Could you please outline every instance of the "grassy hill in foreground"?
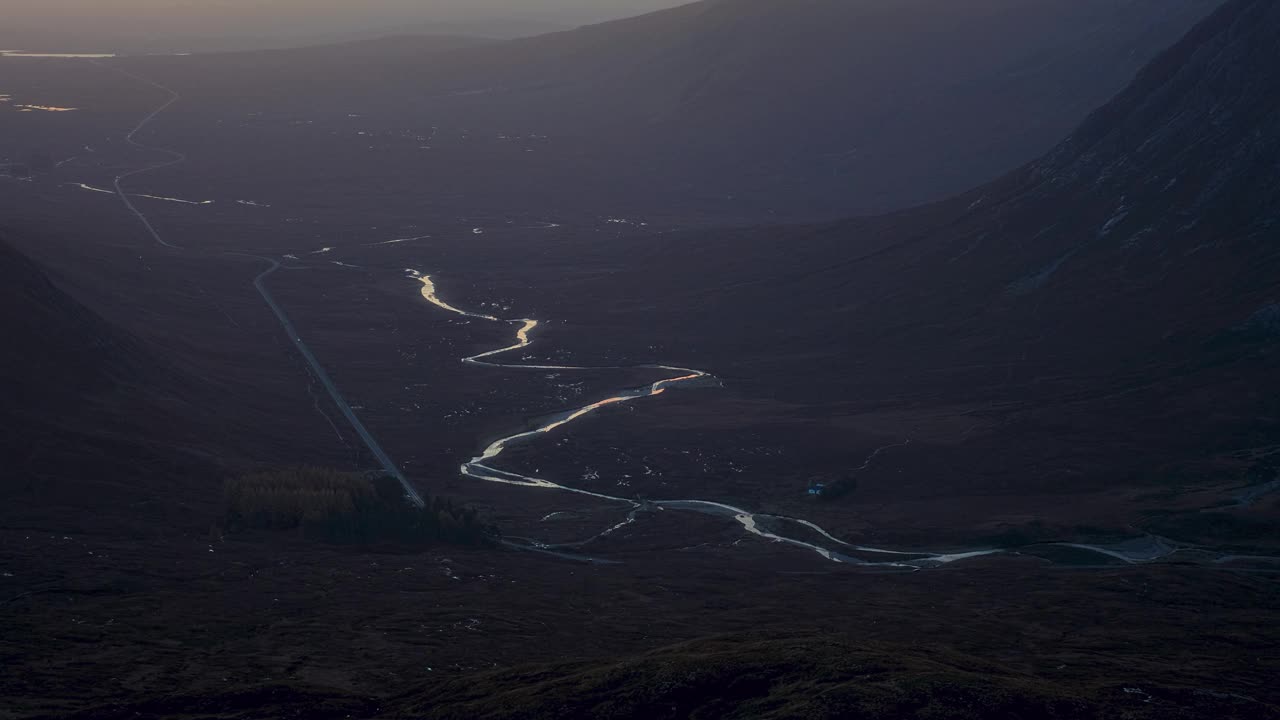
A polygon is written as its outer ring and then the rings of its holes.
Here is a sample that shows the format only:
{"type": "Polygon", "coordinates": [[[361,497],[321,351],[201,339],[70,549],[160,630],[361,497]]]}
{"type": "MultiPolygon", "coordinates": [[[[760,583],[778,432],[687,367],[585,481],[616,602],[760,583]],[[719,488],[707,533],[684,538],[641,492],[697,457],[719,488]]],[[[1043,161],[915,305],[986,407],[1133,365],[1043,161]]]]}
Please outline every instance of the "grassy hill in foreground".
{"type": "Polygon", "coordinates": [[[539,719],[564,718],[749,718],[757,720],[791,718],[928,718],[932,720],[991,718],[1256,718],[1277,717],[1276,710],[1243,697],[1191,689],[1125,687],[1119,683],[1052,683],[1003,668],[998,663],[948,650],[853,645],[816,636],[786,639],[726,637],[688,643],[609,663],[583,663],[497,672],[436,687],[396,717],[539,719]]]}
{"type": "Polygon", "coordinates": [[[926,718],[930,720],[1025,719],[1096,720],[1187,720],[1210,717],[1226,720],[1280,717],[1275,707],[1245,696],[1198,687],[1125,683],[1126,669],[1112,666],[1117,678],[1080,675],[1076,669],[1060,666],[1058,682],[957,651],[867,644],[811,636],[771,637],[718,636],[611,661],[569,662],[495,671],[429,684],[430,689],[391,699],[353,695],[331,688],[270,685],[211,695],[174,695],[141,704],[105,707],[77,717],[111,718],[280,717],[337,718],[343,717],[520,720],[601,718],[781,720],[785,718],[889,720],[899,718],[926,718]]]}

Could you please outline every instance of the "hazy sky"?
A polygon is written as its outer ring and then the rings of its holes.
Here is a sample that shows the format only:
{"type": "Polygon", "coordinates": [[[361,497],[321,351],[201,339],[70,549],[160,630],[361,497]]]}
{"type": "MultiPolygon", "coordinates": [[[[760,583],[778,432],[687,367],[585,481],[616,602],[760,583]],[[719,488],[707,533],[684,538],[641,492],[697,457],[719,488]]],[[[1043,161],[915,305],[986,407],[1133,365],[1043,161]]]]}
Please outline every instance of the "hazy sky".
{"type": "Polygon", "coordinates": [[[96,30],[107,32],[151,32],[272,34],[284,32],[299,34],[367,29],[407,22],[466,22],[491,19],[533,20],[577,24],[650,11],[684,3],[690,0],[1,0],[5,25],[80,33],[96,30]]]}

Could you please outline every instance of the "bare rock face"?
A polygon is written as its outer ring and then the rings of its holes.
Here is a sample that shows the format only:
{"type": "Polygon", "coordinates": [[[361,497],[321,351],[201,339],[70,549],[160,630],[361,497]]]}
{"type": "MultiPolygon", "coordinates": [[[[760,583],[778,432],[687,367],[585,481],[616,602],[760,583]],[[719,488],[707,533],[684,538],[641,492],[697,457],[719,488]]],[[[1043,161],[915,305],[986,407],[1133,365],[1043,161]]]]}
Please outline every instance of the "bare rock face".
{"type": "Polygon", "coordinates": [[[1096,113],[1070,138],[1033,168],[1032,175],[1045,181],[1047,198],[1071,196],[1113,206],[1113,213],[1097,234],[1124,249],[1134,250],[1155,243],[1186,258],[1236,242],[1262,241],[1276,232],[1280,191],[1280,116],[1275,99],[1280,92],[1280,75],[1276,68],[1280,38],[1280,8],[1270,3],[1233,3],[1203,23],[1144,70],[1129,89],[1096,113]]]}

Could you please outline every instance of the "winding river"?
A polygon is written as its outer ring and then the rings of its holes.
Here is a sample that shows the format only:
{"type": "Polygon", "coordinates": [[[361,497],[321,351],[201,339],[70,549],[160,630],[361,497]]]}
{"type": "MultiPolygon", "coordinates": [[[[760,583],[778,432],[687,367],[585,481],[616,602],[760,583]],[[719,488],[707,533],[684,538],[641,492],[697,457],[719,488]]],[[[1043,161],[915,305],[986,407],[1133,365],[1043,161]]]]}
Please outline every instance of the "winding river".
{"type": "MultiPolygon", "coordinates": [[[[461,466],[461,475],[482,481],[579,494],[631,507],[627,519],[586,540],[552,545],[534,542],[535,549],[558,550],[582,547],[636,522],[641,510],[664,511],[687,511],[732,518],[748,533],[775,542],[789,544],[815,553],[833,562],[853,565],[914,570],[1002,552],[990,549],[950,553],[900,551],[851,544],[839,539],[811,521],[783,516],[757,513],[720,502],[695,499],[640,501],[577,488],[547,479],[498,469],[493,465],[510,446],[543,436],[605,408],[656,396],[682,385],[711,378],[711,374],[700,370],[664,365],[640,365],[628,369],[668,371],[673,375],[643,388],[626,391],[558,415],[541,426],[494,440],[484,451],[461,466]],[[797,532],[806,536],[822,538],[826,545],[796,537],[797,532]]],[[[530,318],[509,319],[461,309],[442,299],[432,277],[417,270],[406,270],[408,274],[422,284],[421,296],[437,308],[468,318],[511,325],[516,328],[514,344],[461,359],[464,363],[489,367],[524,370],[591,371],[624,369],[614,366],[584,366],[508,363],[496,361],[497,357],[531,346],[534,342],[532,335],[541,322],[530,318]]]]}

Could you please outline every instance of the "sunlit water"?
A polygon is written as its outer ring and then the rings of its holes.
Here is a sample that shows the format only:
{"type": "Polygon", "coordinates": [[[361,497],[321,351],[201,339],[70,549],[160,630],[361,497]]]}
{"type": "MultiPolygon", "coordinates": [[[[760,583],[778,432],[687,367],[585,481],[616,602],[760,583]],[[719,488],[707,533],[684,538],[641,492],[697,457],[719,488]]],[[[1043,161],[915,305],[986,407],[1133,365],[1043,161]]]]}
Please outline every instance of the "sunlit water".
{"type": "MultiPolygon", "coordinates": [[[[172,203],[191,205],[212,205],[216,201],[210,200],[196,201],[164,196],[135,193],[129,193],[129,197],[134,197],[172,203]]],[[[100,188],[84,183],[69,183],[70,186],[77,187],[86,191],[116,195],[116,191],[110,189],[100,188]]]]}
{"type": "Polygon", "coordinates": [[[101,59],[118,57],[112,53],[40,53],[17,51],[0,50],[0,57],[31,58],[85,59],[101,59]]]}
{"type": "Polygon", "coordinates": [[[145,194],[131,193],[132,196],[142,198],[174,203],[192,205],[211,205],[216,202],[212,200],[204,200],[196,201],[164,196],[153,195],[145,194]]]}

